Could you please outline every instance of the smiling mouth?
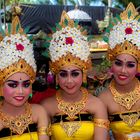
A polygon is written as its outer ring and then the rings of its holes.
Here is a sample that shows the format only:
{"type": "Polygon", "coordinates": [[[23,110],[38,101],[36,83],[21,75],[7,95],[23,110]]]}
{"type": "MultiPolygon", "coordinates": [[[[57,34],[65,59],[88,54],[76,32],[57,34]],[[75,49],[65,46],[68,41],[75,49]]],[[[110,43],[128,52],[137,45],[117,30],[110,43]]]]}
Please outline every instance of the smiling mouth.
{"type": "Polygon", "coordinates": [[[24,100],[24,96],[17,96],[13,98],[17,100],[17,101],[21,101],[24,100]]]}
{"type": "Polygon", "coordinates": [[[121,80],[126,80],[127,78],[128,77],[124,75],[120,75],[117,77],[121,80]]]}

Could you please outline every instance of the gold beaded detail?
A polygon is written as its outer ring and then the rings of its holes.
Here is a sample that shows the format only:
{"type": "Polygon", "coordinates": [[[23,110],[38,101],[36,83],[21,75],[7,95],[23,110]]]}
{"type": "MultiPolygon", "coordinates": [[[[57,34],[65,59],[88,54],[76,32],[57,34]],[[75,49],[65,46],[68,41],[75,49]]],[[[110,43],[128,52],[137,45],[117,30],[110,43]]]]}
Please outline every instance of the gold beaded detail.
{"type": "Polygon", "coordinates": [[[95,118],[94,121],[95,127],[99,127],[104,128],[108,130],[109,130],[110,122],[109,120],[105,119],[99,119],[95,118]]]}
{"type": "Polygon", "coordinates": [[[2,110],[0,107],[0,120],[2,121],[2,125],[6,128],[10,128],[11,132],[15,133],[19,135],[23,134],[23,133],[28,127],[28,125],[32,123],[32,117],[31,106],[28,102],[25,107],[25,114],[23,114],[13,117],[14,116],[10,116],[2,112],[2,110]]]}
{"type": "Polygon", "coordinates": [[[85,104],[87,100],[88,93],[87,89],[83,88],[81,88],[81,92],[83,93],[82,101],[81,99],[79,102],[70,103],[63,101],[60,95],[59,90],[56,95],[56,96],[58,103],[58,109],[64,113],[67,114],[71,121],[72,120],[75,118],[75,115],[82,111],[85,106],[85,104]]]}
{"type": "Polygon", "coordinates": [[[115,87],[115,83],[114,80],[112,81],[111,82],[109,86],[109,88],[111,92],[116,103],[117,103],[124,107],[128,110],[130,110],[135,103],[140,99],[140,82],[137,80],[135,89],[132,91],[128,93],[121,94],[117,91],[115,87]]]}

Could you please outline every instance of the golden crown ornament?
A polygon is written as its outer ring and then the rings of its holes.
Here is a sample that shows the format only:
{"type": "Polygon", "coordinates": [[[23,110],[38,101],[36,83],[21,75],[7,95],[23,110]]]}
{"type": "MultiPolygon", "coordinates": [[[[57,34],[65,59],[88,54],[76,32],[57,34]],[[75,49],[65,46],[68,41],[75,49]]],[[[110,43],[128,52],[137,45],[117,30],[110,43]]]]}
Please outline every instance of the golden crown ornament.
{"type": "Polygon", "coordinates": [[[130,2],[125,11],[124,11],[119,15],[112,19],[109,26],[106,30],[104,38],[104,42],[105,40],[109,45],[110,47],[108,51],[108,57],[112,62],[117,55],[125,53],[128,54],[132,55],[138,62],[138,70],[140,73],[140,21],[140,16],[136,10],[133,4],[133,3],[130,2]]]}
{"type": "Polygon", "coordinates": [[[2,84],[8,77],[17,72],[23,72],[29,75],[30,77],[31,82],[33,82],[35,80],[36,70],[36,66],[33,51],[33,43],[32,45],[30,41],[28,36],[27,38],[26,31],[27,33],[28,29],[23,30],[23,29],[20,24],[19,18],[17,16],[13,18],[12,22],[13,23],[8,25],[6,31],[4,32],[1,28],[0,37],[0,77],[0,84],[2,84]]]}
{"type": "Polygon", "coordinates": [[[75,22],[69,18],[69,17],[64,10],[62,13],[62,14],[60,22],[57,24],[55,29],[53,29],[54,32],[50,38],[49,47],[49,55],[51,60],[50,67],[51,71],[56,74],[57,74],[62,67],[70,65],[74,65],[78,67],[83,71],[85,72],[86,71],[91,67],[91,61],[89,57],[90,53],[90,49],[88,43],[88,39],[86,35],[88,33],[83,28],[78,25],[78,22],[75,22]]]}

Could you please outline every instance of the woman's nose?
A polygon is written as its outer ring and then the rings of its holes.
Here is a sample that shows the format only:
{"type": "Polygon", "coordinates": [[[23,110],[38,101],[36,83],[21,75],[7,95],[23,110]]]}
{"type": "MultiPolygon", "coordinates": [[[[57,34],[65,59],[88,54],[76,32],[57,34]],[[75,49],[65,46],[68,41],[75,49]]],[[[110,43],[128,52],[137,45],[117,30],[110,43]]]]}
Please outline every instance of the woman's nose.
{"type": "Polygon", "coordinates": [[[70,82],[73,81],[73,76],[72,78],[71,74],[68,74],[68,76],[66,80],[68,81],[66,82],[70,82]]]}
{"type": "Polygon", "coordinates": [[[123,65],[121,71],[122,73],[126,73],[127,69],[125,65],[123,65]]]}
{"type": "Polygon", "coordinates": [[[18,88],[18,94],[22,95],[23,93],[23,88],[24,87],[20,86],[18,88]]]}

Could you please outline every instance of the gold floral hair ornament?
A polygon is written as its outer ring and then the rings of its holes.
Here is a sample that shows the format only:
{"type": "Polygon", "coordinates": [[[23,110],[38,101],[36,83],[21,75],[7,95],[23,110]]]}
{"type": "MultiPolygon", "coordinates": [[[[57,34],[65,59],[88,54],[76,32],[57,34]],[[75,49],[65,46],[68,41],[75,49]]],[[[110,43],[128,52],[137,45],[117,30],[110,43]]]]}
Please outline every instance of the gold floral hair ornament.
{"type": "MultiPolygon", "coordinates": [[[[54,33],[53,33],[48,46],[49,46],[49,53],[51,61],[50,64],[50,68],[53,73],[57,74],[61,68],[65,66],[72,65],[79,67],[85,74],[87,71],[91,66],[91,62],[90,57],[89,58],[90,52],[89,47],[86,35],[88,33],[83,28],[79,26],[77,22],[75,22],[69,18],[69,17],[64,10],[62,13],[61,19],[59,24],[57,24],[55,29],[53,29],[54,33]]],[[[87,80],[84,77],[83,82],[87,80]]]]}
{"type": "Polygon", "coordinates": [[[29,29],[23,30],[21,27],[20,22],[18,17],[16,15],[13,20],[12,22],[13,23],[8,25],[6,31],[4,32],[1,28],[0,37],[1,38],[0,45],[0,84],[3,84],[6,79],[10,76],[17,72],[21,72],[25,73],[30,76],[30,79],[32,83],[35,79],[36,71],[36,66],[33,51],[33,46],[27,36],[26,33],[28,30],[29,29]]]}
{"type": "Polygon", "coordinates": [[[109,44],[110,48],[108,51],[108,57],[111,61],[114,60],[117,55],[125,53],[128,54],[132,55],[138,62],[138,70],[140,73],[140,16],[136,10],[133,4],[133,3],[130,2],[125,11],[124,11],[119,15],[118,15],[113,19],[112,19],[110,24],[108,28],[106,29],[106,33],[104,37],[104,40],[109,44]]]}

